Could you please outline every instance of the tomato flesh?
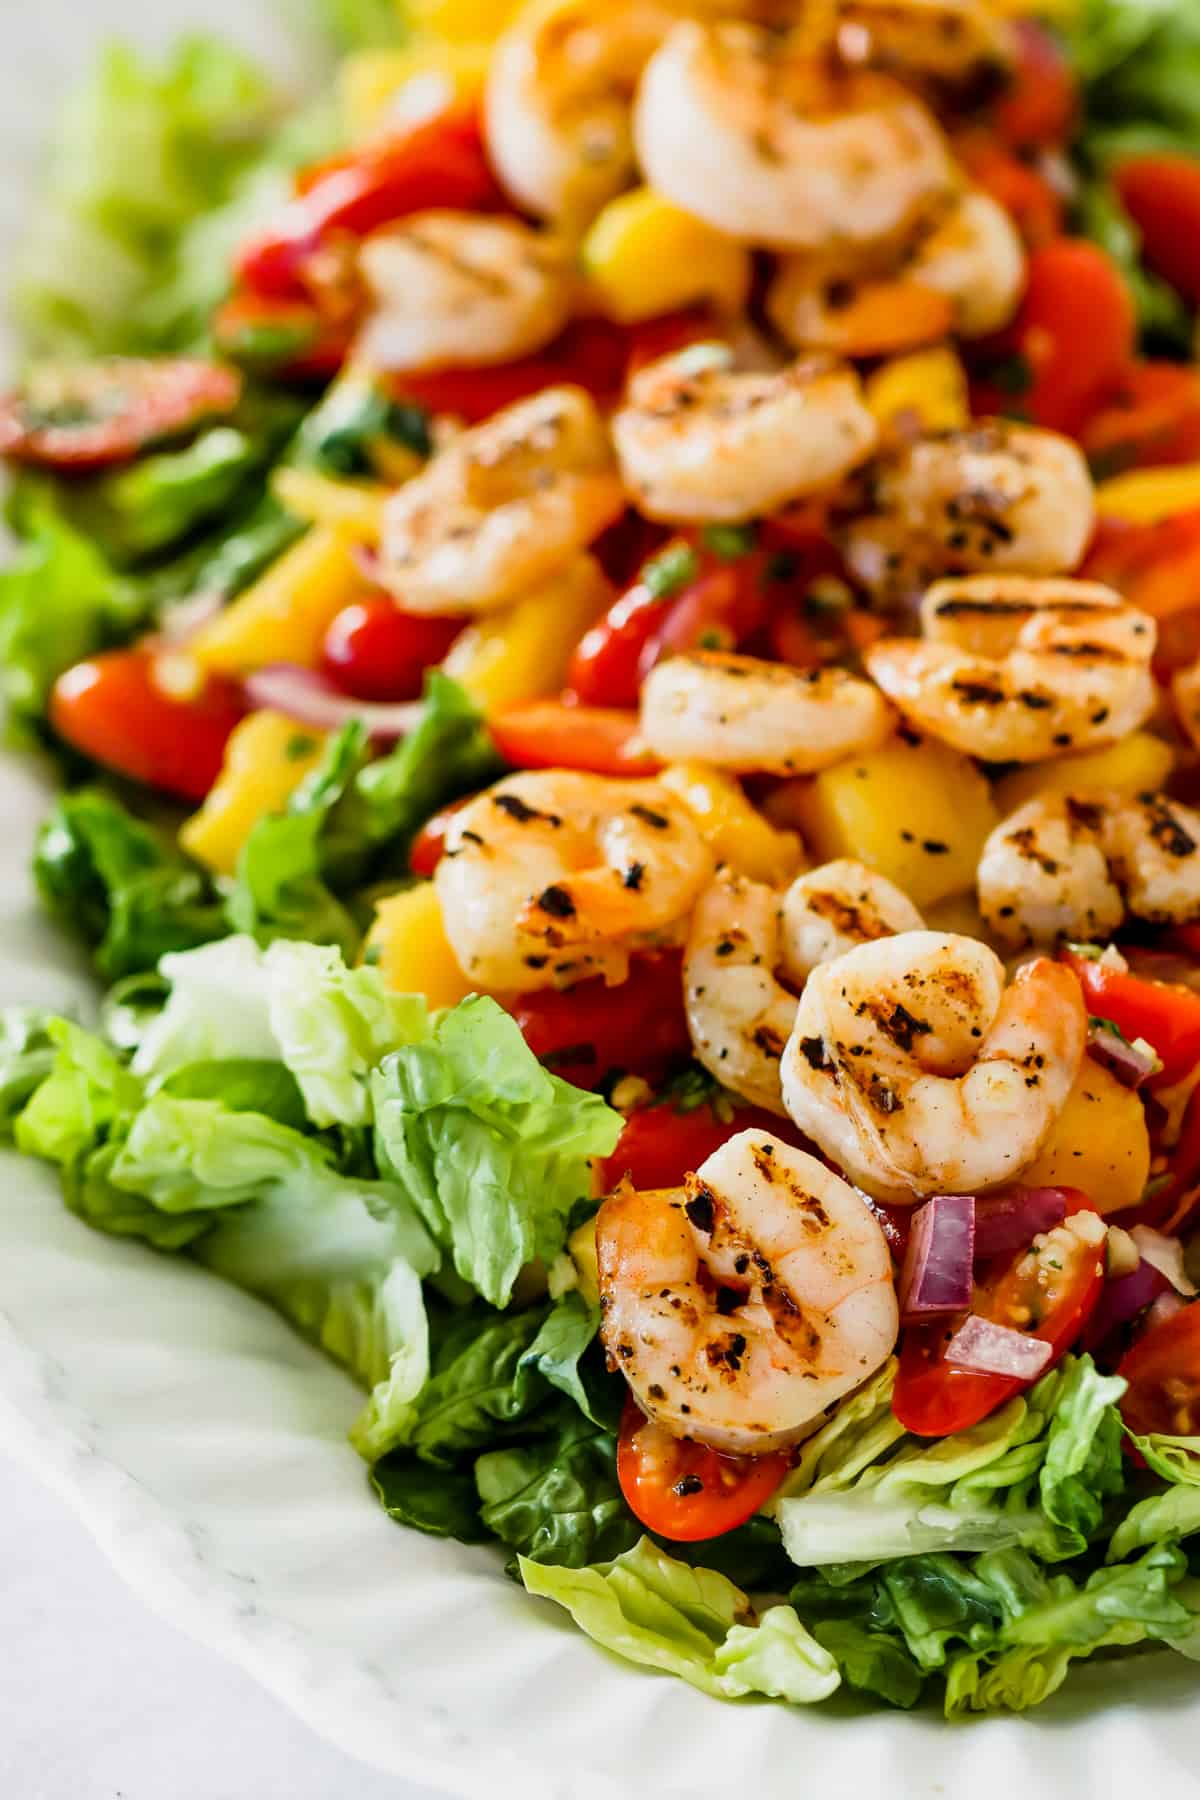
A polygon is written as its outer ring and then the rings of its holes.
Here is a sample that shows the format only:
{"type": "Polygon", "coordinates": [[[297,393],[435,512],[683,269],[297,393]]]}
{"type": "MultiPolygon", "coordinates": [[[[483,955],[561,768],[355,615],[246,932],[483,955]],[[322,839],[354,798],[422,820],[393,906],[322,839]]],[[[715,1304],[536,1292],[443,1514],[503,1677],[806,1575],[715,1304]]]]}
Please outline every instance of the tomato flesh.
{"type": "Polygon", "coordinates": [[[1200,1434],[1200,1308],[1192,1304],[1150,1329],[1127,1351],[1117,1370],[1129,1385],[1119,1404],[1125,1423],[1141,1436],[1151,1433],[1186,1436],[1200,1434]]]}
{"type": "Polygon", "coordinates": [[[696,1542],[726,1534],[753,1516],[780,1485],[792,1463],[789,1452],[780,1451],[757,1457],[730,1456],[690,1439],[678,1439],[646,1418],[631,1397],[627,1402],[620,1426],[617,1461],[618,1475],[623,1497],[640,1522],[657,1535],[676,1542],[696,1542]]]}
{"type": "Polygon", "coordinates": [[[1078,90],[1070,60],[1051,33],[1033,19],[1019,19],[1013,23],[1018,55],[1010,87],[992,111],[995,128],[1004,141],[1020,149],[1046,148],[1065,143],[1071,134],[1078,108],[1078,90]]]}
{"type": "Polygon", "coordinates": [[[541,701],[510,708],[489,721],[489,730],[502,756],[516,769],[562,768],[610,776],[643,776],[658,773],[662,761],[640,745],[638,714],[631,710],[568,705],[560,701],[541,701]]]}
{"type": "Polygon", "coordinates": [[[1120,198],[1139,229],[1145,260],[1193,303],[1200,304],[1200,163],[1194,157],[1168,154],[1132,158],[1117,166],[1114,179],[1120,198]]]}
{"type": "Polygon", "coordinates": [[[440,663],[466,623],[464,619],[419,615],[405,612],[385,595],[371,595],[344,608],[330,623],[321,653],[325,670],[344,691],[358,699],[375,702],[400,701],[419,697],[426,669],[440,663]]]}
{"type": "Polygon", "coordinates": [[[209,677],[195,698],[178,699],[165,692],[155,680],[155,658],[148,650],[135,649],[104,652],[73,666],[55,682],[49,709],[50,723],[60,738],[95,761],[134,780],[191,801],[203,800],[220,774],[227,740],[245,711],[239,688],[221,678],[209,677]]]}
{"type": "MultiPolygon", "coordinates": [[[[1046,1244],[1054,1248],[1054,1259],[1035,1259],[1026,1249],[992,1273],[977,1287],[973,1311],[993,1322],[1021,1330],[1051,1346],[1051,1363],[1061,1357],[1080,1335],[1100,1298],[1104,1280],[1103,1238],[1097,1246],[1086,1244],[1062,1226],[1047,1235],[1046,1244]]],[[[1032,1383],[1018,1377],[973,1371],[948,1362],[945,1349],[966,1315],[952,1319],[907,1327],[903,1338],[893,1400],[894,1415],[910,1431],[920,1436],[941,1437],[970,1428],[1032,1383]]],[[[1092,1210],[1085,1197],[1068,1189],[1068,1212],[1092,1210]]]]}
{"type": "Polygon", "coordinates": [[[237,371],[197,358],[147,359],[114,357],[83,365],[42,365],[32,372],[23,389],[0,400],[0,456],[76,474],[129,460],[154,443],[195,429],[206,420],[232,412],[241,397],[242,381],[237,371]]]}
{"type": "Polygon", "coordinates": [[[409,865],[413,874],[426,878],[432,876],[444,853],[448,831],[457,813],[474,799],[476,795],[467,795],[442,809],[429,818],[415,839],[409,854],[409,865]]]}
{"type": "Polygon", "coordinates": [[[222,354],[252,370],[299,380],[317,380],[333,377],[345,363],[354,336],[349,321],[327,321],[312,302],[304,299],[278,299],[240,291],[227,300],[215,313],[212,323],[213,339],[222,354]]]}
{"type": "Polygon", "coordinates": [[[1112,1021],[1127,1039],[1146,1038],[1162,1062],[1163,1068],[1148,1081],[1151,1088],[1169,1087],[1192,1072],[1200,1058],[1200,993],[1175,983],[1151,979],[1104,964],[1103,960],[1083,957],[1067,952],[1064,957],[1080,980],[1089,1014],[1112,1021]]]}
{"type": "Polygon", "coordinates": [[[1141,361],[1132,365],[1098,411],[1086,423],[1079,439],[1097,478],[1111,476],[1129,468],[1183,464],[1200,458],[1200,378],[1194,369],[1162,361],[1141,361]]]}
{"type": "Polygon", "coordinates": [[[667,951],[633,958],[626,982],[609,987],[599,978],[585,980],[566,990],[543,989],[509,999],[507,1005],[534,1054],[575,1086],[594,1088],[611,1070],[620,1069],[656,1079],[690,1054],[690,1040],[684,1008],[681,951],[667,951]]]}
{"type": "Polygon", "coordinates": [[[656,594],[645,583],[638,581],[617,599],[602,620],[588,630],[575,651],[568,672],[568,689],[582,705],[632,709],[638,705],[641,664],[647,648],[672,607],[671,597],[656,594]]]}
{"type": "Polygon", "coordinates": [[[753,1106],[737,1106],[728,1118],[721,1118],[708,1102],[686,1111],[667,1103],[644,1107],[630,1114],[614,1152],[597,1167],[602,1191],[611,1191],[626,1176],[636,1189],[659,1189],[677,1187],[711,1155],[737,1134],[746,1130],[765,1131],[799,1148],[808,1148],[806,1141],[791,1122],[753,1106]]]}

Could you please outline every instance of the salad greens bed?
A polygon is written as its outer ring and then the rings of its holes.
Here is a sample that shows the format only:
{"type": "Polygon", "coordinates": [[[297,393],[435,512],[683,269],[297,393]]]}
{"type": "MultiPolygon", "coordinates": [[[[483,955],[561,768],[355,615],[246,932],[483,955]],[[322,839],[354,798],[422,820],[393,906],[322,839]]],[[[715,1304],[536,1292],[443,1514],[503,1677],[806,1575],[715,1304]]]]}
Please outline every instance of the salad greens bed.
{"type": "MultiPolygon", "coordinates": [[[[358,726],[343,729],[283,812],[258,823],[231,880],[217,880],[177,849],[170,818],[75,766],[38,839],[34,874],[47,907],[86,942],[106,991],[99,1030],[33,1011],[7,1011],[0,1026],[0,1134],[57,1168],[66,1205],[91,1227],[193,1259],[269,1303],[361,1380],[368,1397],[351,1434],[392,1517],[425,1533],[504,1546],[510,1572],[610,1650],[718,1696],[819,1701],[840,1685],[901,1708],[941,1691],[948,1716],[1035,1705],[1059,1688],[1073,1660],[1112,1648],[1161,1643],[1200,1658],[1200,1440],[1141,1438],[1131,1459],[1117,1406],[1124,1384],[1074,1355],[979,1426],[940,1442],[911,1437],[892,1416],[890,1363],[811,1438],[766,1512],[714,1542],[669,1548],[645,1535],[620,1495],[614,1456],[624,1383],[606,1370],[592,1305],[566,1243],[595,1209],[589,1162],[614,1150],[623,1121],[602,1096],[576,1089],[535,1061],[512,1018],[484,997],[432,1016],[422,1000],[389,994],[370,960],[356,967],[374,888],[404,880],[411,837],[435,808],[491,779],[502,767],[480,718],[454,682],[433,675],[418,728],[387,757],[370,761],[358,726]]],[[[114,48],[71,111],[17,284],[17,308],[31,352],[151,351],[200,345],[232,243],[285,192],[288,170],[336,144],[336,117],[323,104],[280,123],[276,94],[261,73],[228,47],[196,39],[160,69],[114,48]]],[[[357,430],[421,447],[423,420],[411,415],[331,420],[296,391],[250,388],[234,421],[119,471],[72,482],[23,475],[8,504],[23,547],[0,583],[0,662],[12,731],[37,742],[51,682],[71,662],[152,623],[197,591],[233,595],[304,530],[268,493],[279,460],[352,469],[357,430]]],[[[1169,0],[1087,0],[1074,36],[1089,105],[1080,150],[1082,220],[1130,270],[1148,340],[1178,344],[1186,324],[1172,295],[1138,266],[1136,238],[1107,181],[1108,161],[1129,142],[1200,144],[1200,13],[1169,0]]],[[[396,16],[385,0],[336,0],[328,9],[344,43],[387,41],[396,16]]]]}

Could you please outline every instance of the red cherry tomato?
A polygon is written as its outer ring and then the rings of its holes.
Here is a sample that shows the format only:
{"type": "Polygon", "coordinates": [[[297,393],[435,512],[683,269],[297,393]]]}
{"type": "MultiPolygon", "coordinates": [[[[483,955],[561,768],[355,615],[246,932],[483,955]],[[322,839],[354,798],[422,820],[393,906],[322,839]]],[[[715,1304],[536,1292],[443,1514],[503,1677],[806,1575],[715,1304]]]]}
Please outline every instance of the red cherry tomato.
{"type": "Polygon", "coordinates": [[[755,1107],[735,1107],[728,1119],[719,1117],[708,1102],[684,1112],[667,1103],[642,1108],[629,1115],[614,1153],[598,1166],[601,1188],[608,1192],[627,1176],[638,1190],[680,1186],[687,1174],[696,1171],[706,1158],[743,1130],[763,1130],[801,1149],[809,1146],[791,1122],[755,1107]]]}
{"type": "Polygon", "coordinates": [[[618,1441],[617,1469],[623,1497],[639,1521],[657,1535],[675,1542],[703,1541],[729,1532],[753,1516],[779,1486],[791,1465],[791,1455],[781,1451],[755,1458],[726,1455],[692,1440],[677,1438],[647,1419],[630,1397],[623,1414],[618,1441]]]}
{"type": "MultiPolygon", "coordinates": [[[[1023,1250],[976,1288],[974,1311],[993,1322],[1015,1328],[1052,1346],[1051,1362],[1059,1359],[1081,1334],[1100,1297],[1104,1280],[1104,1241],[1088,1246],[1062,1227],[1046,1236],[1047,1251],[1040,1259],[1023,1250]]],[[[908,1327],[903,1338],[893,1400],[894,1415],[909,1430],[921,1436],[942,1437],[971,1427],[1032,1383],[1017,1377],[981,1373],[949,1364],[945,1349],[966,1315],[951,1320],[908,1327]]],[[[1090,1201],[1074,1190],[1066,1190],[1069,1213],[1092,1210],[1090,1201]]]]}
{"type": "Polygon", "coordinates": [[[1119,589],[1131,602],[1157,619],[1159,628],[1153,663],[1155,672],[1163,681],[1200,657],[1200,509],[1194,508],[1151,524],[1135,524],[1102,518],[1080,573],[1087,578],[1102,581],[1119,589]]]}
{"type": "Polygon", "coordinates": [[[1200,993],[1178,984],[1148,978],[1110,966],[1102,960],[1082,957],[1067,952],[1064,957],[1079,978],[1089,1015],[1111,1020],[1128,1039],[1144,1037],[1164,1064],[1162,1070],[1149,1081],[1150,1088],[1169,1087],[1191,1073],[1200,1059],[1200,993]]]}
{"type": "Polygon", "coordinates": [[[1200,304],[1200,162],[1191,156],[1163,154],[1133,158],[1119,165],[1114,175],[1118,194],[1139,230],[1145,260],[1194,304],[1200,304]]]}
{"type": "Polygon", "coordinates": [[[0,399],[0,456],[76,474],[129,460],[153,443],[194,430],[208,419],[232,412],[239,400],[243,384],[237,371],[198,358],[146,359],[113,357],[79,365],[35,365],[22,389],[0,399]]]}
{"type": "Polygon", "coordinates": [[[1017,60],[1009,88],[992,111],[995,128],[1005,142],[1023,150],[1063,145],[1071,136],[1078,109],[1078,88],[1069,57],[1049,31],[1034,20],[1022,19],[1015,22],[1017,60]]]}
{"type": "Polygon", "coordinates": [[[335,616],[326,633],[322,653],[324,668],[343,690],[358,699],[383,702],[407,700],[420,695],[425,670],[441,662],[466,621],[460,618],[425,616],[404,612],[386,595],[370,595],[347,606],[335,616]]]}
{"type": "Polygon", "coordinates": [[[640,776],[656,774],[662,765],[659,759],[640,747],[636,711],[571,705],[549,700],[532,702],[508,709],[489,721],[489,730],[503,758],[517,769],[561,768],[612,776],[640,776]]]}
{"type": "Polygon", "coordinates": [[[1151,1433],[1186,1436],[1200,1434],[1200,1308],[1193,1304],[1147,1331],[1126,1353],[1117,1369],[1129,1385],[1119,1404],[1125,1423],[1141,1436],[1151,1433]]]}
{"type": "Polygon", "coordinates": [[[1114,262],[1097,246],[1084,240],[1061,238],[1033,252],[1029,259],[1026,292],[1014,322],[982,348],[981,376],[972,384],[972,410],[977,414],[1005,413],[1074,435],[1104,395],[1117,385],[1132,359],[1136,336],[1136,313],[1127,287],[1114,262]]]}
{"type": "Polygon", "coordinates": [[[569,691],[582,705],[632,709],[638,705],[641,666],[649,643],[662,626],[673,604],[671,597],[655,593],[639,580],[616,600],[601,620],[591,627],[580,642],[569,665],[567,683],[569,691]]]}
{"type": "Polygon", "coordinates": [[[1064,203],[1045,176],[988,132],[970,131],[955,140],[956,152],[975,185],[983,189],[1009,213],[1024,243],[1031,249],[1042,247],[1063,234],[1064,203]]]}
{"type": "Polygon", "coordinates": [[[642,657],[643,676],[663,658],[695,649],[735,650],[746,645],[765,625],[770,611],[765,578],[765,557],[757,551],[724,562],[712,561],[674,599],[659,628],[648,640],[642,657]]]}
{"type": "Polygon", "coordinates": [[[142,648],[101,653],[73,666],[55,682],[49,709],[52,728],[66,742],[100,764],[147,785],[195,802],[204,799],[220,773],[227,739],[245,711],[239,691],[232,683],[210,676],[197,696],[185,700],[172,697],[156,683],[154,654],[142,648]]]}
{"type": "Polygon", "coordinates": [[[299,180],[297,194],[276,219],[241,249],[235,262],[239,279],[255,293],[275,298],[304,297],[317,253],[341,237],[359,238],[412,212],[438,207],[474,211],[492,208],[503,202],[484,153],[477,110],[459,106],[423,121],[398,137],[377,140],[348,155],[322,165],[299,180]]]}
{"type": "Polygon", "coordinates": [[[1200,374],[1192,367],[1161,361],[1142,361],[1132,364],[1102,405],[1085,423],[1079,439],[1098,480],[1132,468],[1186,463],[1200,459],[1200,374]]]}
{"type": "Polygon", "coordinates": [[[425,878],[432,876],[444,853],[447,834],[455,815],[477,796],[467,795],[445,807],[429,818],[413,842],[409,855],[409,865],[413,874],[425,878]]]}
{"type": "Polygon", "coordinates": [[[584,981],[567,990],[541,989],[506,1002],[534,1055],[579,1087],[594,1087],[614,1068],[656,1079],[690,1054],[690,1042],[683,1002],[682,957],[679,951],[634,957],[626,982],[608,987],[600,978],[584,981]]]}
{"type": "Polygon", "coordinates": [[[222,354],[256,372],[306,380],[325,379],[337,374],[347,358],[353,337],[353,326],[345,321],[328,322],[311,302],[301,299],[276,299],[244,292],[236,294],[219,307],[212,321],[213,340],[222,354]]]}

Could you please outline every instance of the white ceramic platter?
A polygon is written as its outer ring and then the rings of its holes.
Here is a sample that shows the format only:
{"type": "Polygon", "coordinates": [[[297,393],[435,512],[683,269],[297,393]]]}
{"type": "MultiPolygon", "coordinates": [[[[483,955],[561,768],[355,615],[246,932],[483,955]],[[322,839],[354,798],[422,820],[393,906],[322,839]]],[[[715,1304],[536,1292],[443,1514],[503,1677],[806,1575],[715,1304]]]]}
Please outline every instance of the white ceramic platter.
{"type": "MultiPolygon", "coordinates": [[[[806,1714],[767,1705],[721,1706],[672,1681],[634,1671],[592,1648],[555,1610],[526,1598],[502,1576],[499,1557],[401,1531],[378,1510],[344,1434],[358,1403],[348,1382],[266,1310],[187,1264],[92,1234],[65,1213],[46,1172],[0,1155],[0,1435],[31,1459],[69,1499],[126,1578],[164,1615],[243,1665],[328,1738],[375,1766],[490,1800],[614,1800],[618,1796],[910,1796],[1035,1800],[1115,1793],[1127,1778],[1163,1797],[1197,1788],[1197,1671],[1160,1655],[1088,1668],[1036,1717],[947,1728],[939,1719],[861,1712],[849,1703],[806,1714]]],[[[46,0],[20,9],[9,2],[0,21],[0,229],[8,239],[26,198],[32,144],[64,64],[80,65],[88,38],[115,25],[161,44],[172,25],[204,21],[244,41],[269,42],[265,0],[212,0],[46,0]]],[[[11,761],[0,772],[0,1000],[88,1007],[89,989],[73,953],[38,920],[24,872],[32,829],[47,797],[30,768],[11,761]]]]}

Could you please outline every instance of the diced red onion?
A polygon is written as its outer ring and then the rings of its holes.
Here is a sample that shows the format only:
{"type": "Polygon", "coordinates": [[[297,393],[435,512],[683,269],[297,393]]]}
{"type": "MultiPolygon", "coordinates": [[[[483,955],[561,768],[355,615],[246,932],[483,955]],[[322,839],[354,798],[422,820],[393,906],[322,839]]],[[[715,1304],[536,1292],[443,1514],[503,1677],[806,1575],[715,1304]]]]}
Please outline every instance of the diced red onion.
{"type": "Polygon", "coordinates": [[[225,597],[218,591],[198,593],[168,606],[161,616],[157,630],[149,641],[155,649],[177,649],[187,644],[223,607],[225,597]]]}
{"type": "Polygon", "coordinates": [[[1169,1290],[1169,1284],[1165,1276],[1145,1260],[1141,1260],[1136,1268],[1128,1274],[1106,1281],[1095,1309],[1090,1318],[1083,1340],[1083,1348],[1091,1352],[1104,1343],[1114,1331],[1134,1318],[1169,1290]]]}
{"type": "Polygon", "coordinates": [[[1035,1238],[1061,1224],[1066,1214],[1066,1197],[1063,1189],[1017,1186],[1004,1193],[976,1198],[975,1204],[975,1257],[980,1261],[1030,1246],[1035,1238]]]}
{"type": "Polygon", "coordinates": [[[975,1372],[1005,1376],[1030,1381],[1041,1373],[1053,1357],[1050,1343],[971,1314],[951,1339],[946,1350],[946,1360],[959,1367],[975,1372]]]}
{"type": "Polygon", "coordinates": [[[1159,1060],[1151,1047],[1129,1042],[1100,1022],[1093,1021],[1089,1027],[1087,1042],[1088,1050],[1095,1059],[1101,1062],[1127,1087],[1137,1090],[1160,1066],[1159,1060]]]}
{"type": "Polygon", "coordinates": [[[1157,1270],[1177,1293],[1190,1299],[1196,1296],[1197,1288],[1185,1271],[1183,1246],[1178,1238],[1166,1235],[1146,1225],[1133,1226],[1130,1234],[1137,1246],[1143,1261],[1157,1270]]]}
{"type": "Polygon", "coordinates": [[[901,1316],[906,1321],[959,1312],[971,1304],[975,1232],[975,1201],[971,1195],[948,1195],[932,1198],[915,1212],[900,1279],[899,1294],[901,1316]]]}
{"type": "Polygon", "coordinates": [[[245,679],[245,690],[254,706],[274,709],[312,728],[336,731],[352,720],[361,720],[372,738],[391,741],[405,736],[413,729],[421,713],[421,702],[404,702],[389,704],[364,702],[348,696],[317,671],[281,662],[253,672],[245,679]]]}

